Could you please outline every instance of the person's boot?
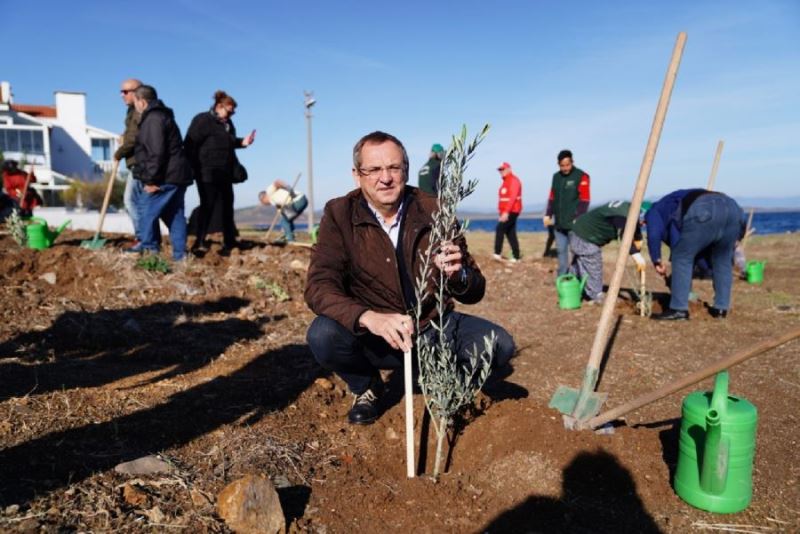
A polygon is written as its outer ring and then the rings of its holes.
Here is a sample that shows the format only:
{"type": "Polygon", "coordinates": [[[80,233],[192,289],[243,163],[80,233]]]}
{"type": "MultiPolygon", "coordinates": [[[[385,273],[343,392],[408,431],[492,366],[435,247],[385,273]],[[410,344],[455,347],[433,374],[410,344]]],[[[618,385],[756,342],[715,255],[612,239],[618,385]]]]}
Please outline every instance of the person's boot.
{"type": "Polygon", "coordinates": [[[652,315],[653,320],[673,321],[684,320],[689,320],[689,312],[685,310],[677,310],[668,308],[660,314],[652,315]]]}
{"type": "Polygon", "coordinates": [[[727,318],[728,314],[728,310],[724,310],[713,307],[709,307],[709,313],[713,318],[718,319],[723,319],[727,318]]]}
{"type": "Polygon", "coordinates": [[[360,394],[353,394],[354,398],[354,402],[348,414],[348,421],[352,424],[359,424],[363,425],[370,424],[377,420],[380,414],[380,400],[384,392],[384,384],[380,378],[376,377],[372,381],[368,389],[364,392],[360,394]]]}

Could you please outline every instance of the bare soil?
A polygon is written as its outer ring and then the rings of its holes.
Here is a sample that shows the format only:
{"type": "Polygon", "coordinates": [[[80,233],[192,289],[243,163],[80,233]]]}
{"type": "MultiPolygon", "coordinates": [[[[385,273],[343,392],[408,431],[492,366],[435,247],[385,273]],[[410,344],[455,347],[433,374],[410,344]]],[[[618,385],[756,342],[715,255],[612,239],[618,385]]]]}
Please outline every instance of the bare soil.
{"type": "MultiPolygon", "coordinates": [[[[560,415],[546,405],[559,384],[579,386],[601,310],[593,305],[569,312],[558,309],[554,281],[555,260],[541,258],[543,235],[523,235],[523,262],[513,265],[492,261],[489,234],[471,233],[469,241],[488,279],[488,295],[481,304],[461,309],[501,323],[514,335],[519,350],[511,377],[479,398],[454,436],[447,471],[436,484],[427,476],[405,479],[402,390],[398,377],[387,374],[389,392],[383,417],[371,427],[350,427],[345,418],[351,402],[342,382],[316,365],[304,341],[311,315],[302,298],[309,249],[267,247],[254,234],[229,258],[212,252],[164,275],[135,268],[136,258],[121,252],[121,237],[97,252],[78,248],[89,232],[67,232],[53,248],[40,252],[20,249],[5,235],[0,240],[0,532],[229,532],[215,510],[216,495],[228,483],[248,473],[267,475],[277,486],[290,532],[685,532],[727,523],[748,532],[800,532],[800,465],[797,405],[800,398],[800,341],[788,344],[731,370],[731,390],[756,404],[760,415],[752,505],[744,512],[725,516],[706,513],[685,504],[672,492],[682,392],[632,413],[611,435],[564,430],[560,415]],[[115,464],[156,453],[173,465],[169,473],[136,477],[115,473],[115,464]]],[[[728,320],[712,320],[705,311],[714,296],[710,281],[696,281],[691,321],[665,324],[639,317],[630,297],[622,298],[599,388],[609,393],[608,408],[679,378],[717,358],[797,326],[800,318],[800,235],[756,237],[748,244],[749,257],[768,260],[763,286],[734,283],[734,307],[728,320]]],[[[419,472],[432,471],[434,435],[424,422],[422,398],[416,397],[417,443],[428,434],[419,472]]],[[[648,287],[662,300],[667,296],[664,283],[649,270],[648,287]]],[[[606,252],[607,281],[617,249],[609,246],[606,252]]],[[[710,379],[694,389],[710,389],[710,379]]]]}

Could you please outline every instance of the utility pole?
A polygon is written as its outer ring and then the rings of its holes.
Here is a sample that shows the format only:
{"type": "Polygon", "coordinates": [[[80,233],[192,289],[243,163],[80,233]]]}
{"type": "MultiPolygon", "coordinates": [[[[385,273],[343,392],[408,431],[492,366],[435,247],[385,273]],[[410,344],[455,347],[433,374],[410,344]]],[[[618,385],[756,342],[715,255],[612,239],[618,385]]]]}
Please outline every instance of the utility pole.
{"type": "Polygon", "coordinates": [[[307,199],[308,197],[308,213],[307,217],[309,234],[313,230],[314,224],[314,207],[312,157],[312,119],[311,108],[316,102],[313,96],[313,92],[308,91],[304,91],[304,96],[305,116],[307,120],[307,164],[308,186],[307,199]]]}

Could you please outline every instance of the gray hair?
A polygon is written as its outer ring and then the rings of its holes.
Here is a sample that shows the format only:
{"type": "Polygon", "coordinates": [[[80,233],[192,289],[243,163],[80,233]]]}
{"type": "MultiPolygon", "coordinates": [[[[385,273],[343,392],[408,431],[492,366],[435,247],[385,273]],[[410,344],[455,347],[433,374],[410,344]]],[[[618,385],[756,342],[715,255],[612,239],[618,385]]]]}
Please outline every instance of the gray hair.
{"type": "Polygon", "coordinates": [[[158,98],[157,93],[155,88],[149,85],[140,85],[135,91],[134,93],[137,99],[143,100],[149,103],[157,99],[158,98]]]}

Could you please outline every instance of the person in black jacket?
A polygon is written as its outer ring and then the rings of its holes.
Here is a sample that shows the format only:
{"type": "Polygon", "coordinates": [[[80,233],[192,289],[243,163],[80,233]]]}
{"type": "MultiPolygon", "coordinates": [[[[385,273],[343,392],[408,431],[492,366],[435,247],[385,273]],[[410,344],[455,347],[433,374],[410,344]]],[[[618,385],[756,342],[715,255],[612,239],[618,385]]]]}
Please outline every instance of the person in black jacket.
{"type": "Polygon", "coordinates": [[[141,200],[140,223],[141,241],[140,246],[127,250],[158,252],[160,247],[159,219],[163,220],[169,230],[173,251],[173,260],[180,261],[186,256],[186,221],[184,213],[184,198],[186,189],[192,182],[191,169],[184,155],[182,138],[172,110],[159,101],[155,88],[147,85],[142,85],[135,90],[134,105],[141,117],[134,149],[135,160],[134,177],[143,183],[144,194],[141,200]]]}
{"type": "Polygon", "coordinates": [[[223,230],[223,255],[236,245],[236,233],[233,216],[234,195],[233,190],[233,180],[234,170],[238,163],[235,153],[235,149],[247,147],[255,140],[255,129],[245,138],[237,138],[235,126],[231,120],[237,106],[236,100],[223,91],[219,90],[214,93],[214,104],[208,112],[202,112],[194,117],[187,132],[185,147],[186,152],[197,179],[200,202],[197,233],[193,248],[194,252],[202,253],[206,251],[205,241],[212,215],[217,203],[221,203],[223,230]]]}

